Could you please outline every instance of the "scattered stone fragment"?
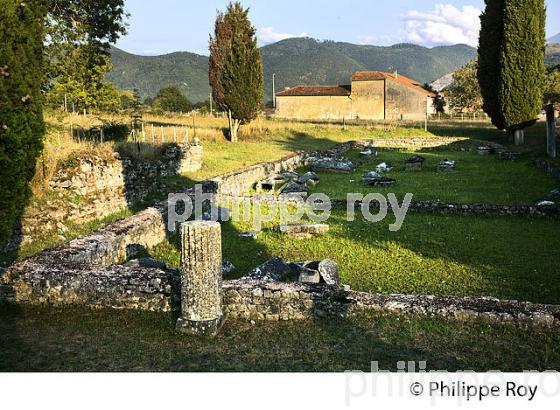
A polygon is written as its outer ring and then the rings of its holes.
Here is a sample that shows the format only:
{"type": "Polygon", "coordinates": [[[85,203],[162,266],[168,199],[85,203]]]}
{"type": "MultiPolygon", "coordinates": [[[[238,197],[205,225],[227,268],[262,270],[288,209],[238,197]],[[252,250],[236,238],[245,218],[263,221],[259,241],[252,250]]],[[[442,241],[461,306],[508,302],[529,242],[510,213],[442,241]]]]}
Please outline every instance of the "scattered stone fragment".
{"type": "Polygon", "coordinates": [[[359,152],[361,156],[369,158],[370,157],[377,157],[378,153],[377,152],[370,149],[367,150],[359,152]]]}
{"type": "Polygon", "coordinates": [[[295,179],[299,178],[299,174],[295,172],[289,171],[285,171],[280,174],[281,177],[287,180],[295,179]]]}
{"type": "Polygon", "coordinates": [[[417,155],[415,155],[405,160],[405,170],[408,172],[417,172],[422,170],[424,162],[425,162],[425,158],[417,155]]]}
{"type": "Polygon", "coordinates": [[[441,161],[438,166],[438,170],[442,172],[449,172],[454,171],[456,162],[452,160],[444,159],[446,160],[441,161]]]}
{"type": "Polygon", "coordinates": [[[331,172],[348,173],[354,172],[357,168],[357,165],[352,161],[348,159],[335,157],[310,157],[307,159],[307,163],[310,168],[315,171],[331,172]]]}
{"type": "Polygon", "coordinates": [[[477,150],[478,154],[484,156],[489,155],[491,154],[493,150],[491,147],[487,146],[481,146],[477,148],[477,150]]]}
{"type": "Polygon", "coordinates": [[[549,193],[547,196],[548,199],[553,200],[560,200],[560,188],[557,188],[553,190],[549,192],[549,193]]]}
{"type": "Polygon", "coordinates": [[[281,187],[287,182],[287,179],[282,177],[283,176],[274,176],[276,177],[269,178],[265,180],[258,183],[257,186],[257,191],[262,191],[269,192],[278,190],[281,187]]]}
{"type": "Polygon", "coordinates": [[[319,263],[318,269],[321,277],[324,282],[329,285],[339,285],[340,280],[339,275],[339,271],[338,264],[330,259],[325,259],[319,263]]]}
{"type": "Polygon", "coordinates": [[[537,202],[536,206],[541,207],[554,206],[555,204],[556,203],[551,201],[545,200],[537,202]]]}
{"type": "Polygon", "coordinates": [[[294,273],[293,267],[280,258],[273,258],[259,266],[245,276],[241,279],[248,280],[271,281],[280,281],[284,282],[293,279],[294,273]]]}
{"type": "Polygon", "coordinates": [[[329,285],[339,285],[339,274],[338,265],[333,261],[329,259],[327,259],[320,261],[310,261],[294,263],[295,269],[299,271],[299,281],[303,283],[325,283],[329,285]]]}
{"type": "Polygon", "coordinates": [[[256,239],[261,233],[260,231],[253,231],[249,232],[245,232],[239,233],[238,237],[247,238],[256,239]]]}
{"type": "Polygon", "coordinates": [[[364,185],[369,186],[391,186],[395,184],[397,180],[390,178],[386,177],[375,171],[371,171],[363,175],[363,181],[364,185]]]}
{"type": "Polygon", "coordinates": [[[297,182],[301,184],[305,184],[309,181],[319,182],[320,179],[318,175],[314,172],[307,172],[307,173],[301,176],[297,179],[297,182]]]}
{"type": "Polygon", "coordinates": [[[222,264],[222,271],[223,275],[226,275],[234,272],[236,269],[235,265],[233,265],[233,263],[226,259],[223,259],[222,264]]]}
{"type": "Polygon", "coordinates": [[[280,225],[275,228],[276,231],[290,237],[295,238],[309,238],[323,234],[329,231],[329,225],[323,224],[292,224],[290,225],[280,225]]]}
{"type": "Polygon", "coordinates": [[[381,173],[390,172],[393,168],[392,164],[389,162],[383,162],[377,166],[376,169],[377,173],[381,173]]]}
{"type": "Polygon", "coordinates": [[[130,260],[124,266],[133,267],[151,268],[156,269],[164,270],[168,267],[165,262],[152,258],[146,257],[142,257],[142,258],[130,260]]]}
{"type": "Polygon", "coordinates": [[[318,284],[321,282],[321,277],[318,270],[302,267],[300,273],[299,278],[299,282],[303,283],[307,283],[318,284]]]}
{"type": "Polygon", "coordinates": [[[297,181],[291,180],[284,185],[279,189],[279,193],[284,194],[298,194],[307,195],[307,187],[305,183],[300,183],[297,181]]]}
{"type": "Polygon", "coordinates": [[[520,154],[519,152],[507,151],[502,150],[497,152],[496,151],[496,155],[497,159],[502,160],[511,160],[511,161],[519,159],[520,154]]]}

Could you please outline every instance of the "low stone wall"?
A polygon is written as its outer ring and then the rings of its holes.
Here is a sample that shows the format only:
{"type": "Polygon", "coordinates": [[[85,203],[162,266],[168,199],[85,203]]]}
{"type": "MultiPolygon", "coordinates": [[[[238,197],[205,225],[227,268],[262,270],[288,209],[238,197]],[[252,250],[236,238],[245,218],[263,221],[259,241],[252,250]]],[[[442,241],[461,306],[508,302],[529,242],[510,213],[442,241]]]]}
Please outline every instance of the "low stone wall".
{"type": "MultiPolygon", "coordinates": [[[[560,306],[513,301],[503,301],[492,298],[466,298],[439,296],[395,295],[371,294],[344,290],[336,286],[295,283],[276,283],[237,280],[223,282],[223,304],[228,317],[236,319],[262,321],[302,320],[317,317],[346,317],[365,312],[380,312],[390,314],[431,316],[463,321],[484,320],[495,323],[508,323],[552,327],[560,327],[560,306]]],[[[26,261],[10,271],[9,280],[0,285],[0,299],[36,304],[68,305],[77,304],[95,307],[138,309],[163,312],[180,311],[180,278],[178,271],[147,268],[135,268],[117,265],[113,266],[94,265],[78,266],[67,264],[60,266],[45,265],[39,261],[26,261]]]]}
{"type": "Polygon", "coordinates": [[[545,159],[537,159],[534,164],[538,167],[536,168],[543,170],[546,174],[555,179],[560,180],[560,166],[557,164],[555,164],[549,160],[545,159]]]}
{"type": "Polygon", "coordinates": [[[36,233],[54,230],[58,230],[58,234],[65,235],[64,222],[83,223],[99,219],[126,209],[135,204],[143,202],[157,187],[156,181],[162,177],[178,175],[199,170],[202,165],[203,147],[198,145],[170,145],[162,152],[162,159],[154,161],[136,160],[123,157],[116,152],[111,160],[93,156],[78,159],[76,165],[60,170],[48,184],[56,196],[39,207],[31,205],[26,211],[22,219],[21,236],[14,243],[25,243],[31,240],[36,233]]]}
{"type": "Polygon", "coordinates": [[[216,184],[216,193],[224,195],[238,195],[243,194],[249,191],[254,183],[258,181],[266,178],[271,175],[278,174],[285,171],[291,171],[304,166],[304,161],[306,156],[304,152],[297,152],[273,162],[259,163],[240,170],[229,173],[212,178],[210,181],[216,184]]]}
{"type": "MultiPolygon", "coordinates": [[[[434,213],[439,214],[462,215],[501,216],[549,217],[560,216],[560,205],[544,206],[520,205],[473,204],[468,204],[448,203],[425,201],[418,202],[412,202],[409,208],[409,212],[418,213],[434,213]]],[[[347,201],[333,201],[333,207],[346,209],[348,205],[347,201]]],[[[373,210],[379,210],[379,203],[373,202],[370,208],[373,210]]],[[[356,208],[362,205],[359,203],[355,204],[356,208]]],[[[388,205],[389,209],[392,206],[388,205]]]]}
{"type": "Polygon", "coordinates": [[[560,327],[560,306],[513,301],[503,301],[493,298],[464,298],[444,296],[402,295],[384,295],[342,290],[337,287],[325,285],[273,283],[263,283],[247,281],[229,281],[224,284],[224,302],[230,317],[252,320],[289,320],[333,316],[345,317],[358,313],[372,311],[399,314],[409,314],[441,317],[460,320],[473,320],[480,319],[496,322],[507,322],[560,327]]]}

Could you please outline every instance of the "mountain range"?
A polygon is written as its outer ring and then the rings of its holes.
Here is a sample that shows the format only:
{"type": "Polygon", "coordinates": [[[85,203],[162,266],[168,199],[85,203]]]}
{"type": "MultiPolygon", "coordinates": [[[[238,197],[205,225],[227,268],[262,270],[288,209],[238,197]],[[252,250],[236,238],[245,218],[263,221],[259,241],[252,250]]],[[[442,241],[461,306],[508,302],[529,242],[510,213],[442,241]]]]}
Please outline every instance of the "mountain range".
{"type": "MultiPolygon", "coordinates": [[[[327,41],[320,41],[309,38],[292,38],[261,47],[265,78],[265,99],[270,102],[272,94],[272,73],[276,74],[276,91],[297,85],[322,84],[349,84],[352,73],[362,70],[397,71],[402,74],[423,83],[432,81],[459,68],[476,56],[476,49],[466,45],[445,46],[429,48],[411,44],[399,44],[388,47],[383,47],[327,41]]],[[[176,85],[193,103],[209,99],[210,89],[208,82],[208,57],[187,52],[179,52],[158,56],[140,56],[113,47],[111,51],[113,68],[107,78],[119,88],[127,90],[137,89],[142,99],[154,96],[160,88],[170,85],[176,85]]]]}
{"type": "Polygon", "coordinates": [[[554,36],[548,39],[547,42],[549,44],[559,44],[560,42],[560,33],[559,33],[554,36]]]}
{"type": "MultiPolygon", "coordinates": [[[[309,38],[292,38],[261,47],[265,78],[265,99],[270,102],[272,94],[272,75],[275,74],[277,91],[298,85],[348,84],[352,73],[363,70],[396,71],[422,83],[430,83],[453,72],[476,56],[476,49],[467,45],[444,46],[429,48],[411,44],[399,44],[387,47],[354,44],[330,41],[321,41],[309,38]]],[[[113,47],[111,51],[113,68],[107,78],[119,88],[127,90],[137,89],[142,99],[155,96],[160,88],[174,84],[193,102],[209,100],[210,88],[208,82],[208,57],[188,52],[178,52],[157,56],[143,56],[132,54],[113,47]]],[[[560,40],[560,34],[548,39],[547,54],[547,65],[560,64],[560,45],[553,45],[560,40]]]]}

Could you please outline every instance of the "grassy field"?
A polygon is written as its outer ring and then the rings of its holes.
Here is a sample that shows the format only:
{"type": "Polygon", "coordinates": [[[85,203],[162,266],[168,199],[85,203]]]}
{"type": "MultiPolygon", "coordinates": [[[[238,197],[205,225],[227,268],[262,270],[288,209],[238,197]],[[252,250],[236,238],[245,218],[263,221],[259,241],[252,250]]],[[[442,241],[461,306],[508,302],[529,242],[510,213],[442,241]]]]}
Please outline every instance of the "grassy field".
{"type": "MultiPolygon", "coordinates": [[[[466,296],[488,296],[560,305],[560,284],[556,262],[560,257],[558,245],[559,220],[507,217],[497,218],[408,214],[400,232],[389,232],[388,224],[395,221],[391,214],[384,222],[373,224],[358,217],[354,222],[346,222],[346,212],[335,211],[329,220],[330,231],[322,236],[310,239],[289,239],[267,228],[257,239],[240,238],[238,233],[252,229],[248,224],[223,224],[223,255],[238,268],[231,278],[242,276],[258,265],[275,256],[291,261],[320,260],[330,257],[339,264],[342,282],[359,291],[384,293],[427,294],[466,296]]],[[[150,250],[152,256],[166,261],[172,266],[178,267],[180,258],[178,239],[173,238],[150,250]]]]}
{"type": "Polygon", "coordinates": [[[537,199],[542,198],[559,185],[558,181],[546,176],[534,166],[527,157],[517,161],[501,161],[492,156],[481,156],[476,153],[445,151],[416,152],[410,151],[380,151],[378,158],[362,159],[357,152],[350,152],[346,156],[360,164],[359,169],[353,174],[320,173],[321,183],[310,192],[323,192],[333,199],[345,200],[348,193],[358,193],[367,194],[375,191],[383,194],[394,193],[400,200],[407,193],[412,193],[415,201],[437,201],[468,204],[477,203],[500,204],[518,204],[533,205],[537,199]],[[397,179],[397,185],[385,188],[364,187],[361,176],[364,172],[375,171],[375,166],[385,161],[391,162],[395,168],[386,176],[397,179]],[[426,160],[422,172],[405,172],[404,160],[416,154],[423,156],[426,160]],[[437,165],[444,159],[456,160],[456,171],[448,173],[437,172],[437,165]]]}
{"type": "Polygon", "coordinates": [[[169,314],[127,311],[0,305],[0,372],[25,371],[51,372],[55,371],[132,372],[154,371],[229,372],[249,371],[256,372],[341,372],[347,370],[371,371],[371,362],[378,361],[380,369],[396,371],[398,361],[427,361],[427,370],[468,370],[485,371],[560,370],[560,337],[556,331],[519,328],[508,325],[462,324],[436,319],[374,315],[365,315],[348,320],[341,319],[249,324],[245,322],[227,321],[220,334],[213,340],[196,339],[174,332],[175,318],[169,314]]]}

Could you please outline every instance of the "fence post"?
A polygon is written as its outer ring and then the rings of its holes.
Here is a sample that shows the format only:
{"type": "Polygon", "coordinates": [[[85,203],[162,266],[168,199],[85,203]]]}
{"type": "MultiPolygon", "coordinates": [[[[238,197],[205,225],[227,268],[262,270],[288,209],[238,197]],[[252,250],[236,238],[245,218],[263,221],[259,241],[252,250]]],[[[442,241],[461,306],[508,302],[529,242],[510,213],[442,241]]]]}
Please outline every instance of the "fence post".
{"type": "Polygon", "coordinates": [[[547,135],[547,155],[553,158],[556,158],[557,154],[556,138],[555,127],[555,112],[553,104],[550,104],[545,107],[546,111],[547,135]]]}
{"type": "Polygon", "coordinates": [[[178,331],[192,335],[207,336],[216,336],[224,320],[222,304],[222,266],[221,227],[218,222],[204,221],[192,221],[181,224],[181,316],[177,322],[176,327],[178,331]]]}

